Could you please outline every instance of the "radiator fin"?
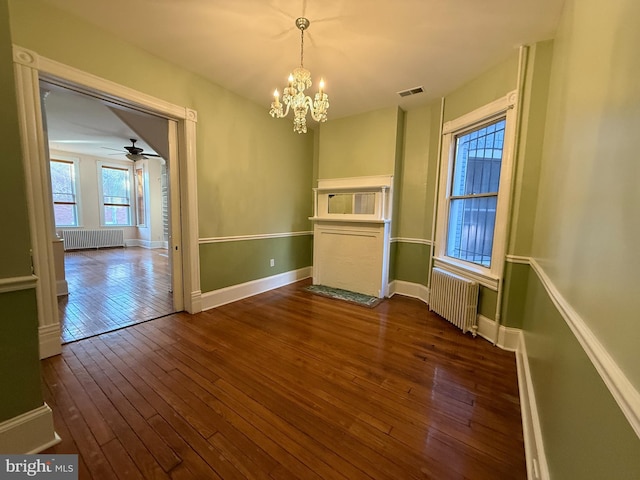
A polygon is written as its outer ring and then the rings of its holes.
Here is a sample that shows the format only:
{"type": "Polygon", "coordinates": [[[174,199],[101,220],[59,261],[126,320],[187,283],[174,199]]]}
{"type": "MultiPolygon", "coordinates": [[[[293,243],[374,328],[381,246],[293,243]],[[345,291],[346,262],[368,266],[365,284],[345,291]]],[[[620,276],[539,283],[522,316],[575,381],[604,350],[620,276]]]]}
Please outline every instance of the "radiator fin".
{"type": "Polygon", "coordinates": [[[432,272],[431,287],[429,299],[429,308],[459,328],[465,333],[471,331],[475,337],[477,333],[477,314],[479,287],[477,283],[439,268],[434,268],[432,272]]]}
{"type": "Polygon", "coordinates": [[[77,249],[95,249],[107,247],[125,247],[124,236],[124,231],[121,229],[109,229],[87,230],[66,229],[58,231],[62,238],[65,251],[77,249]]]}

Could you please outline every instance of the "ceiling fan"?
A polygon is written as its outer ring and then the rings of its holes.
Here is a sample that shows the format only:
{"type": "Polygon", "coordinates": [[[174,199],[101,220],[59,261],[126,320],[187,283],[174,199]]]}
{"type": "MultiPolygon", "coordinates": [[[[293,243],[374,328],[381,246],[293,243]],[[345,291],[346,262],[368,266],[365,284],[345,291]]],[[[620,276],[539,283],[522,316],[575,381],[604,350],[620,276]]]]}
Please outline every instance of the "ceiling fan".
{"type": "MultiPolygon", "coordinates": [[[[148,159],[148,157],[157,157],[161,158],[161,156],[157,154],[145,153],[143,149],[135,146],[137,139],[131,138],[132,145],[123,147],[128,153],[125,154],[126,157],[134,162],[141,160],[148,159]]],[[[107,149],[116,150],[106,147],[102,147],[107,149]]]]}

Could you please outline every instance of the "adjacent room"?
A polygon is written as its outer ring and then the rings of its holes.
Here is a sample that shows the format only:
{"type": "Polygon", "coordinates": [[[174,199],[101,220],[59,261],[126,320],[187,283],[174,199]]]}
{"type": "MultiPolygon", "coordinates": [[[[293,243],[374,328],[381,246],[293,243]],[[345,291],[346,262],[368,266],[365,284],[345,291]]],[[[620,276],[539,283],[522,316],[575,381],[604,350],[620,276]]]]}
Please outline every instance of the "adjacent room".
{"type": "Polygon", "coordinates": [[[149,142],[168,159],[168,127],[167,120],[43,81],[40,85],[45,132],[50,161],[51,197],[56,235],[54,247],[59,318],[63,343],[93,336],[174,312],[170,252],[168,248],[170,217],[166,159],[150,148],[149,142]]]}
{"type": "Polygon", "coordinates": [[[637,352],[640,272],[638,167],[635,138],[640,127],[640,3],[634,0],[412,1],[318,0],[174,1],[0,0],[0,55],[4,114],[0,119],[4,151],[0,190],[7,234],[0,238],[0,454],[73,455],[81,479],[131,478],[318,479],[640,479],[640,364],[637,352]]]}

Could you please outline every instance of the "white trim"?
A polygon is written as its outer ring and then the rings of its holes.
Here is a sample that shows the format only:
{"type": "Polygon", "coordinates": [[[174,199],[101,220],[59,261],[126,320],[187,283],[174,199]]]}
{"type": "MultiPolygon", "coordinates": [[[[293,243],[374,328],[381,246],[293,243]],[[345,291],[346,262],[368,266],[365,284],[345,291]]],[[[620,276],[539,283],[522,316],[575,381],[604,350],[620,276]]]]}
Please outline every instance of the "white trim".
{"type": "Polygon", "coordinates": [[[312,267],[306,267],[300,269],[240,284],[231,286],[205,293],[201,295],[202,309],[206,310],[214,308],[268,291],[274,289],[308,278],[312,276],[312,267]]]}
{"type": "Polygon", "coordinates": [[[496,322],[478,313],[478,330],[477,332],[480,336],[504,350],[512,352],[516,352],[519,344],[521,330],[516,328],[501,326],[497,329],[498,333],[498,339],[495,338],[496,332],[496,322]]]}
{"type": "Polygon", "coordinates": [[[461,266],[456,262],[448,257],[441,258],[434,258],[434,266],[441,268],[450,272],[477,282],[481,285],[497,292],[500,279],[498,278],[488,276],[481,272],[476,270],[472,267],[466,268],[466,266],[461,266]]]}
{"type": "Polygon", "coordinates": [[[396,242],[403,243],[416,244],[420,244],[424,245],[431,246],[433,245],[433,241],[428,239],[413,238],[403,237],[397,237],[393,238],[390,239],[392,243],[396,242]]]}
{"type": "Polygon", "coordinates": [[[62,280],[57,280],[56,283],[56,287],[57,295],[58,297],[63,296],[65,296],[69,294],[68,287],[68,283],[65,278],[62,280]]]}
{"type": "Polygon", "coordinates": [[[34,275],[27,275],[29,276],[10,277],[4,278],[0,278],[0,293],[4,293],[24,290],[37,288],[38,277],[34,275]]]}
{"type": "Polygon", "coordinates": [[[43,405],[35,409],[0,423],[0,451],[4,454],[31,454],[40,452],[60,442],[60,439],[54,430],[52,411],[45,402],[43,405]]]}
{"type": "Polygon", "coordinates": [[[61,353],[62,349],[60,340],[61,334],[61,328],[59,323],[55,323],[38,327],[40,359],[44,359],[61,353]]]}
{"type": "Polygon", "coordinates": [[[140,239],[125,239],[125,247],[139,247],[147,249],[168,249],[168,244],[165,240],[156,241],[152,241],[140,239]]]}
{"type": "Polygon", "coordinates": [[[640,437],[640,394],[625,374],[591,330],[585,322],[562,295],[538,263],[535,258],[531,258],[530,263],[554,304],[581,345],[621,409],[636,434],[640,437]]]}
{"type": "Polygon", "coordinates": [[[442,134],[447,134],[468,128],[471,124],[475,124],[488,121],[492,118],[501,116],[507,110],[515,107],[518,99],[518,91],[514,90],[502,97],[471,112],[463,115],[453,120],[444,123],[442,134]]]}
{"type": "Polygon", "coordinates": [[[429,290],[425,285],[398,280],[394,280],[389,285],[390,297],[396,294],[418,299],[427,304],[429,303],[429,290]]]}
{"type": "MultiPolygon", "coordinates": [[[[171,212],[183,237],[174,241],[174,246],[182,252],[183,293],[200,291],[200,283],[197,212],[196,143],[197,112],[186,107],[176,105],[41,56],[35,52],[13,45],[17,98],[27,190],[27,198],[34,264],[39,280],[36,290],[38,301],[38,317],[40,326],[58,323],[53,256],[50,239],[54,233],[49,182],[46,176],[46,147],[43,135],[39,82],[41,78],[59,85],[92,94],[116,103],[134,105],[138,109],[176,121],[178,125],[178,153],[176,159],[175,177],[179,176],[181,212],[171,212]]],[[[192,304],[192,297],[184,294],[184,307],[190,313],[196,313],[198,303],[192,304]]]]}
{"type": "Polygon", "coordinates": [[[393,175],[377,175],[373,176],[350,177],[327,179],[318,179],[318,190],[337,189],[349,189],[356,188],[379,187],[391,187],[393,184],[393,175]]]}
{"type": "Polygon", "coordinates": [[[509,220],[513,172],[515,168],[515,150],[517,123],[517,110],[518,90],[513,90],[497,100],[444,124],[442,135],[442,148],[439,162],[440,168],[439,191],[434,254],[436,262],[445,263],[458,274],[466,274],[483,285],[494,290],[498,290],[505,259],[508,224],[509,220]],[[448,228],[450,218],[451,190],[455,165],[456,135],[462,135],[493,120],[503,117],[505,121],[505,127],[502,162],[497,199],[493,244],[491,255],[491,267],[486,267],[446,256],[448,228]]]}
{"type": "Polygon", "coordinates": [[[266,234],[245,235],[233,236],[200,238],[198,242],[201,244],[220,243],[237,241],[269,239],[274,238],[283,238],[299,236],[312,236],[314,231],[301,231],[299,232],[290,232],[266,234]]]}
{"type": "Polygon", "coordinates": [[[530,265],[530,257],[514,255],[509,255],[509,254],[505,256],[505,260],[510,263],[530,265]]]}
{"type": "Polygon", "coordinates": [[[535,395],[535,391],[531,374],[525,339],[523,330],[518,333],[518,345],[516,351],[516,361],[521,413],[522,420],[527,474],[528,480],[549,480],[550,476],[544,446],[539,415],[535,395]]]}

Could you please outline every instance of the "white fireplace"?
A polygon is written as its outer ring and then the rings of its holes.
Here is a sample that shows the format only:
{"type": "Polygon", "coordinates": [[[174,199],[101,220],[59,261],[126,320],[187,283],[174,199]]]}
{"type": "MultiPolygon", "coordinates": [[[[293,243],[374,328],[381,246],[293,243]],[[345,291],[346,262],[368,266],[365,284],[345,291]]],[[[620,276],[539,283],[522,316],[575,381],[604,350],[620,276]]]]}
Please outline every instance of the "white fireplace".
{"type": "Polygon", "coordinates": [[[393,176],[376,176],[319,180],[318,187],[314,189],[314,216],[310,218],[314,223],[313,284],[339,288],[382,298],[388,296],[390,235],[390,227],[392,207],[392,188],[393,176]]]}

